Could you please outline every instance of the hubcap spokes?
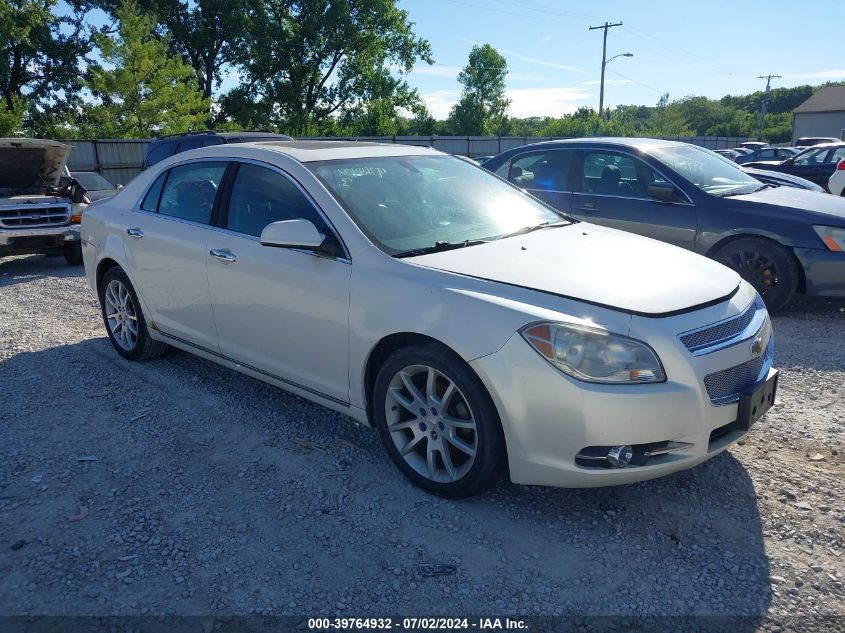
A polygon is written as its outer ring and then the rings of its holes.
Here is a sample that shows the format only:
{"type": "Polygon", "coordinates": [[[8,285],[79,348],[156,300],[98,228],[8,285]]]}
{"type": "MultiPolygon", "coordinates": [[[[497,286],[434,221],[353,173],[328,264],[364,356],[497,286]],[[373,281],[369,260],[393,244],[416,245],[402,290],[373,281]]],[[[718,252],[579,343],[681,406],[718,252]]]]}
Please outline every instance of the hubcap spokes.
{"type": "Polygon", "coordinates": [[[773,263],[759,253],[748,251],[741,251],[730,256],[725,264],[739,273],[741,277],[750,282],[761,295],[765,295],[767,291],[771,290],[778,286],[778,280],[777,271],[773,263]]]}
{"type": "Polygon", "coordinates": [[[116,279],[110,281],[105,291],[105,310],[108,326],[115,340],[124,350],[131,351],[137,343],[138,329],[138,322],[136,310],[129,291],[123,283],[116,279]]]}
{"type": "Polygon", "coordinates": [[[474,462],[477,449],[477,431],[474,416],[463,394],[451,379],[436,369],[423,365],[405,367],[395,375],[389,384],[385,405],[387,423],[391,438],[405,461],[418,473],[430,480],[445,483],[455,482],[465,476],[474,462]]]}

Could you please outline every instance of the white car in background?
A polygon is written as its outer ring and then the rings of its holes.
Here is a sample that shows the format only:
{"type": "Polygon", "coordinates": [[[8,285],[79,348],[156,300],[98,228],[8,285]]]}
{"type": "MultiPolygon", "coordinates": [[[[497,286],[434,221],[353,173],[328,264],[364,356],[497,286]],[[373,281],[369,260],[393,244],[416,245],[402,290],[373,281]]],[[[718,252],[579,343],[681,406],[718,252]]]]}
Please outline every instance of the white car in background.
{"type": "Polygon", "coordinates": [[[89,284],[97,293],[109,338],[119,355],[131,360],[151,359],[172,345],[291,391],[377,428],[389,456],[410,480],[436,494],[455,498],[476,493],[507,472],[513,482],[571,487],[622,484],[669,474],[709,459],[743,436],[773,403],[778,373],[772,368],[774,339],[768,314],[755,290],[727,267],[674,246],[567,218],[508,183],[466,161],[430,149],[381,144],[308,141],[215,146],[183,153],[155,164],[111,198],[90,207],[82,223],[83,253],[89,284]]]}
{"type": "Polygon", "coordinates": [[[828,181],[828,189],[832,195],[845,196],[845,159],[841,159],[837,165],[836,169],[828,181]]]}

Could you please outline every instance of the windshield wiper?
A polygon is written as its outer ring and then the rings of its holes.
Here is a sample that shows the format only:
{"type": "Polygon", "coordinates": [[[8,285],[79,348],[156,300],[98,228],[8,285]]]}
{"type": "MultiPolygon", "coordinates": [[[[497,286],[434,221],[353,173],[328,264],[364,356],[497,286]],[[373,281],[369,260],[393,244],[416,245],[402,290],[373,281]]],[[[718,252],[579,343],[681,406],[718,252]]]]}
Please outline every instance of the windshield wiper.
{"type": "Polygon", "coordinates": [[[446,251],[487,243],[485,240],[465,240],[461,242],[438,241],[433,245],[400,252],[393,255],[394,258],[400,258],[416,256],[446,251]]]}
{"type": "Polygon", "coordinates": [[[570,225],[572,222],[564,221],[557,221],[555,222],[548,221],[535,225],[523,227],[513,232],[499,236],[497,239],[501,239],[525,234],[545,228],[551,228],[570,225]]]}

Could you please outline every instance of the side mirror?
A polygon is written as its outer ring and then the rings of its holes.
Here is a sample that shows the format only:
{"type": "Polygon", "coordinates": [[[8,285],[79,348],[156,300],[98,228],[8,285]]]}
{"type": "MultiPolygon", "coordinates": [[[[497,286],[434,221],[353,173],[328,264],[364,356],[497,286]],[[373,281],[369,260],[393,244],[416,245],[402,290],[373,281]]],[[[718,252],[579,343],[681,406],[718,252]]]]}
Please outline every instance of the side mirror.
{"type": "Polygon", "coordinates": [[[648,185],[647,190],[648,195],[656,200],[663,202],[672,202],[678,200],[677,191],[673,185],[666,183],[652,183],[648,185]]]}
{"type": "Polygon", "coordinates": [[[260,238],[260,243],[264,246],[282,248],[297,248],[310,250],[323,255],[334,257],[338,254],[333,240],[320,233],[312,222],[304,219],[294,219],[271,223],[263,229],[260,238]]]}
{"type": "Polygon", "coordinates": [[[118,191],[123,189],[125,187],[121,184],[118,184],[115,186],[118,191]]]}

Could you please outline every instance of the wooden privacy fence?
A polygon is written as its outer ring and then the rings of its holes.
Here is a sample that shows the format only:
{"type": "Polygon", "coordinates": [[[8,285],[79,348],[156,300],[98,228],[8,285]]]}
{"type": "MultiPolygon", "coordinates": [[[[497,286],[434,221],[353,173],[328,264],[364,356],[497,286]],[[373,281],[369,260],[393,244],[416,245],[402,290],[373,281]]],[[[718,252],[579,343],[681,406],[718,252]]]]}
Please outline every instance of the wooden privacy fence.
{"type": "MultiPolygon", "coordinates": [[[[142,170],[144,150],[151,141],[147,139],[92,139],[61,141],[74,146],[67,165],[71,171],[96,171],[115,184],[125,184],[142,170]]],[[[534,143],[568,137],[549,137],[517,136],[511,137],[477,136],[361,136],[357,137],[298,137],[302,140],[335,140],[368,141],[432,147],[445,152],[473,157],[497,154],[508,149],[534,143]]],[[[745,137],[702,136],[687,137],[670,136],[662,139],[686,142],[711,149],[725,149],[734,147],[749,139],[745,137]]]]}

